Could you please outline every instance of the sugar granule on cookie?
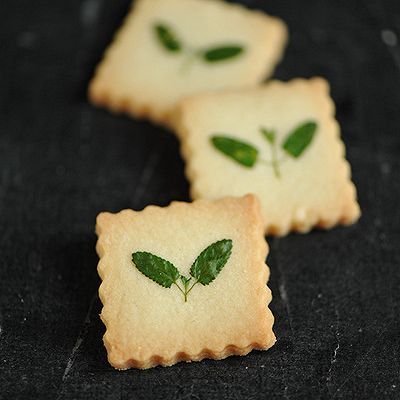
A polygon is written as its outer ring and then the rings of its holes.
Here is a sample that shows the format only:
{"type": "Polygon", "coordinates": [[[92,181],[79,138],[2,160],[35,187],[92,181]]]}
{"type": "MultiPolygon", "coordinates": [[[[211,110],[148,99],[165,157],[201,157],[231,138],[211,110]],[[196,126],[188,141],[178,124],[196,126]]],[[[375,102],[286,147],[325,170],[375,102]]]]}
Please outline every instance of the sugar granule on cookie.
{"type": "Polygon", "coordinates": [[[359,218],[360,212],[356,197],[356,191],[351,179],[350,167],[345,158],[345,149],[340,137],[340,128],[334,117],[334,104],[329,95],[329,84],[321,78],[314,78],[309,80],[297,79],[287,83],[274,81],[258,88],[201,95],[184,100],[178,108],[176,120],[176,128],[182,140],[182,153],[186,163],[186,174],[191,183],[191,194],[193,199],[203,198],[214,199],[225,196],[240,196],[246,193],[255,193],[261,202],[265,230],[267,234],[286,235],[290,230],[306,232],[315,227],[329,228],[337,224],[351,224],[359,218]]]}
{"type": "Polygon", "coordinates": [[[215,0],[137,0],[104,56],[89,86],[89,97],[93,103],[117,112],[125,112],[136,117],[144,117],[169,126],[174,107],[178,101],[189,95],[207,91],[256,85],[271,75],[283,52],[287,39],[287,30],[285,25],[280,19],[269,16],[262,12],[250,10],[241,5],[215,0]]]}
{"type": "Polygon", "coordinates": [[[168,207],[147,206],[143,211],[124,210],[117,214],[103,213],[98,215],[96,230],[98,235],[97,250],[100,258],[98,269],[102,282],[99,292],[103,307],[101,317],[106,327],[104,342],[111,365],[118,369],[138,368],[145,369],[158,365],[169,366],[181,361],[198,361],[205,358],[222,359],[231,355],[244,355],[255,349],[263,350],[271,347],[276,341],[272,330],[273,316],[267,305],[271,302],[271,293],[266,285],[269,275],[269,270],[265,263],[268,247],[264,238],[259,203],[255,196],[248,195],[240,198],[226,198],[215,201],[199,200],[192,203],[174,202],[168,207]]]}

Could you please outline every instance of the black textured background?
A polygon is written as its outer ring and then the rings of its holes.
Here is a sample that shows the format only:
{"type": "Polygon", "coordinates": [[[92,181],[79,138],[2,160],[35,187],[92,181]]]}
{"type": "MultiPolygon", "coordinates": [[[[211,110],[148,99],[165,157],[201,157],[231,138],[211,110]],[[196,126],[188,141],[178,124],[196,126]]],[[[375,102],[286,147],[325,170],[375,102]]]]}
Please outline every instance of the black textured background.
{"type": "Polygon", "coordinates": [[[102,210],[117,211],[125,207],[139,209],[150,203],[165,205],[174,199],[188,200],[188,188],[175,136],[149,123],[112,115],[88,105],[85,93],[89,77],[128,9],[129,0],[0,0],[0,399],[9,399],[293,399],[400,399],[400,210],[400,2],[396,0],[278,0],[242,1],[252,7],[262,8],[285,19],[290,27],[290,45],[274,77],[285,79],[322,75],[330,81],[364,217],[353,227],[269,240],[272,250],[269,260],[272,274],[270,283],[274,296],[271,306],[276,318],[275,331],[279,342],[269,352],[254,352],[246,357],[232,357],[222,362],[209,361],[141,371],[116,372],[108,365],[102,339],[104,328],[98,317],[101,306],[98,300],[94,226],[96,214],[102,210]]]}

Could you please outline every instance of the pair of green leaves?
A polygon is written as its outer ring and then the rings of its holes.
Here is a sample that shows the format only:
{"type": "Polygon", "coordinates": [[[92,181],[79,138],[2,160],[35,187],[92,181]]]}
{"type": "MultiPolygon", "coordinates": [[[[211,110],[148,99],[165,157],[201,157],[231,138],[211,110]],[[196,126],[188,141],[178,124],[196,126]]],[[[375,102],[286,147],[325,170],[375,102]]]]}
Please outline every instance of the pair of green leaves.
{"type": "Polygon", "coordinates": [[[196,58],[208,63],[213,63],[231,59],[241,54],[244,50],[243,46],[235,44],[228,44],[212,47],[206,49],[192,50],[188,50],[178,38],[173,29],[165,24],[157,23],[159,24],[154,25],[154,31],[159,42],[167,51],[178,53],[181,52],[185,52],[188,56],[190,60],[196,59],[196,58]]]}
{"type": "MultiPolygon", "coordinates": [[[[211,142],[216,149],[240,164],[251,169],[258,161],[264,162],[272,166],[277,177],[280,177],[279,165],[282,159],[278,159],[277,150],[277,136],[275,131],[266,129],[262,127],[260,131],[263,136],[271,146],[271,160],[268,161],[259,159],[259,150],[253,145],[249,143],[223,135],[212,135],[211,142]]],[[[281,145],[281,149],[288,155],[296,159],[300,157],[306,149],[311,144],[317,129],[317,123],[313,121],[308,121],[299,125],[288,134],[281,145]]]]}
{"type": "Polygon", "coordinates": [[[137,269],[144,275],[165,288],[170,288],[174,283],[182,293],[186,302],[189,293],[198,282],[205,286],[210,284],[218,275],[227,262],[231,254],[232,248],[232,240],[225,239],[215,242],[202,251],[191,266],[190,273],[191,277],[186,277],[180,274],[179,270],[170,262],[162,258],[147,252],[136,252],[132,254],[132,260],[137,269]],[[181,285],[177,284],[179,280],[181,285]]]}

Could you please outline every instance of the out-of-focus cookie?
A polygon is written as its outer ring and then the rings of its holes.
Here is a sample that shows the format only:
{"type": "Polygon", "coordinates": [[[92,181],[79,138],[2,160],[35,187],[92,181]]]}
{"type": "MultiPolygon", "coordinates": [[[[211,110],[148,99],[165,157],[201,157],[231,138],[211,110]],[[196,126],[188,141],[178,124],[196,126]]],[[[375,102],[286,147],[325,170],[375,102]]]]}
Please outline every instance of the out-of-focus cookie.
{"type": "Polygon", "coordinates": [[[102,281],[99,292],[103,307],[101,317],[107,328],[104,339],[109,361],[116,369],[126,369],[132,367],[145,369],[158,365],[168,366],[181,361],[198,361],[205,358],[220,359],[233,355],[245,355],[253,349],[267,349],[274,344],[273,317],[268,305],[272,295],[266,285],[269,275],[269,270],[265,263],[268,247],[265,241],[259,203],[252,194],[241,198],[227,198],[216,201],[199,200],[193,203],[174,202],[166,208],[150,206],[141,211],[124,210],[117,214],[101,213],[97,219],[97,251],[100,257],[98,271],[102,281]]]}
{"type": "Polygon", "coordinates": [[[279,19],[258,11],[252,11],[242,6],[217,0],[137,0],[104,56],[89,87],[89,96],[92,102],[116,112],[125,112],[136,117],[146,117],[158,123],[169,124],[172,110],[178,101],[189,95],[207,91],[256,85],[270,76],[281,57],[287,40],[287,30],[285,24],[279,19]]]}
{"type": "Polygon", "coordinates": [[[267,234],[286,235],[290,230],[306,232],[315,226],[329,228],[337,224],[351,224],[359,218],[360,210],[356,198],[356,191],[351,179],[350,167],[345,158],[345,149],[340,137],[340,128],[334,117],[334,104],[329,95],[329,84],[321,78],[314,78],[309,80],[297,79],[287,83],[275,81],[258,88],[195,96],[182,102],[176,117],[176,129],[182,140],[182,154],[186,161],[186,174],[191,183],[191,194],[193,199],[204,198],[213,199],[225,196],[240,196],[246,193],[255,193],[261,201],[265,230],[267,234]]]}

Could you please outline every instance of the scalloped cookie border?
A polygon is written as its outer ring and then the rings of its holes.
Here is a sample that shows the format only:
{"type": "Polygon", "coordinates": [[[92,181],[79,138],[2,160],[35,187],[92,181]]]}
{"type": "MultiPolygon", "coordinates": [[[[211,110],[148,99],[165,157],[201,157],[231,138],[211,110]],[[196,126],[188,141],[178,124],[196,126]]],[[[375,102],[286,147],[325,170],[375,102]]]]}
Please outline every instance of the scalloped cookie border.
{"type": "MultiPolygon", "coordinates": [[[[174,106],[171,110],[164,112],[155,107],[150,104],[143,104],[135,99],[134,96],[129,98],[113,93],[112,85],[103,78],[103,71],[114,48],[121,41],[124,34],[125,28],[129,23],[136,18],[137,10],[140,9],[141,4],[150,0],[135,0],[131,5],[130,9],[115,33],[113,39],[108,45],[100,61],[97,65],[88,86],[88,97],[91,103],[96,106],[107,109],[113,113],[118,114],[125,114],[138,119],[147,119],[154,123],[160,124],[173,132],[173,117],[175,110],[174,106]]],[[[288,40],[288,29],[286,24],[281,18],[270,15],[261,10],[251,9],[242,4],[234,3],[228,3],[221,0],[201,0],[204,2],[212,2],[221,3],[221,6],[231,9],[243,10],[269,19],[276,27],[280,32],[276,36],[276,41],[271,59],[263,72],[256,79],[254,87],[269,77],[283,57],[288,40]]]]}
{"type": "Polygon", "coordinates": [[[289,226],[278,226],[266,223],[265,230],[265,235],[284,236],[290,232],[307,233],[313,228],[330,229],[337,225],[350,225],[356,222],[361,216],[361,211],[357,199],[357,195],[356,188],[351,178],[351,168],[349,163],[345,157],[345,147],[341,138],[340,127],[335,117],[335,106],[333,101],[330,96],[330,87],[328,82],[324,78],[318,77],[314,77],[309,79],[297,78],[286,82],[274,80],[258,87],[239,90],[227,90],[216,93],[207,93],[194,96],[183,100],[177,108],[174,117],[174,127],[181,142],[180,148],[182,156],[185,161],[185,174],[190,183],[190,195],[193,200],[202,198],[202,194],[207,192],[205,188],[206,184],[204,179],[199,179],[198,167],[196,167],[195,151],[191,148],[188,140],[189,132],[185,122],[185,109],[191,106],[192,102],[208,98],[210,96],[221,96],[232,93],[242,93],[244,96],[262,90],[268,90],[269,87],[274,86],[296,87],[298,85],[302,85],[313,86],[316,90],[320,99],[320,106],[328,121],[331,129],[327,134],[332,136],[337,142],[340,147],[340,158],[338,162],[339,167],[345,170],[345,186],[348,193],[348,200],[337,215],[334,215],[330,218],[325,215],[316,215],[316,218],[307,220],[308,219],[293,218],[289,226]]]}
{"type": "Polygon", "coordinates": [[[121,370],[132,368],[146,369],[157,366],[170,366],[182,361],[190,362],[206,359],[220,360],[232,355],[246,355],[252,350],[266,350],[273,346],[276,340],[273,330],[274,317],[269,307],[272,297],[271,291],[267,285],[270,273],[269,268],[265,261],[269,251],[268,245],[263,234],[263,225],[261,221],[261,213],[259,201],[254,195],[247,195],[239,198],[229,197],[214,201],[204,200],[198,200],[192,203],[174,201],[168,207],[148,206],[141,211],[125,210],[114,214],[106,212],[97,215],[96,231],[98,238],[96,249],[99,256],[98,272],[102,282],[99,288],[99,296],[103,306],[100,316],[106,328],[103,340],[107,351],[109,363],[115,368],[121,370]],[[121,347],[114,327],[111,326],[107,318],[109,312],[107,299],[109,295],[106,290],[107,282],[112,273],[113,262],[109,260],[110,256],[109,248],[112,246],[105,237],[105,233],[114,223],[115,218],[119,218],[125,213],[138,216],[142,213],[163,213],[185,207],[205,207],[209,204],[227,204],[227,202],[236,202],[247,209],[246,211],[249,215],[249,223],[245,230],[249,231],[254,244],[251,250],[255,274],[254,286],[262,291],[263,295],[256,294],[258,301],[254,303],[258,307],[252,311],[260,316],[257,320],[265,319],[269,328],[263,335],[263,341],[253,341],[251,338],[257,330],[261,330],[262,324],[252,330],[253,334],[249,333],[247,337],[241,336],[240,341],[233,343],[226,343],[222,338],[215,348],[204,348],[198,353],[192,354],[178,350],[172,357],[166,357],[162,354],[155,354],[145,359],[135,356],[132,352],[121,347]]]}

